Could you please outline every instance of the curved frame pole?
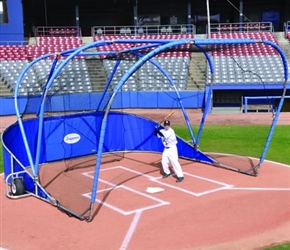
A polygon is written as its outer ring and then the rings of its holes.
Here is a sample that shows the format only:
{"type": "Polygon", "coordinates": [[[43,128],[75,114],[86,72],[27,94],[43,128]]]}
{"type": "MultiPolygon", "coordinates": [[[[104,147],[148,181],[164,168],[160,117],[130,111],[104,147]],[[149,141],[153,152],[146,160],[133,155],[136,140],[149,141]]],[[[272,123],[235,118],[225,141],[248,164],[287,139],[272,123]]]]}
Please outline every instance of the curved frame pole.
{"type": "MultiPolygon", "coordinates": [[[[46,86],[51,77],[56,67],[58,60],[59,54],[56,54],[54,60],[53,60],[51,68],[49,74],[47,78],[46,84],[45,84],[46,86]]],[[[36,113],[36,116],[38,116],[40,111],[40,109],[38,109],[36,113]]],[[[42,100],[44,96],[42,94],[41,99],[42,100]]]]}
{"type": "MultiPolygon", "coordinates": [[[[98,147],[97,158],[93,184],[91,200],[92,204],[96,198],[97,182],[99,175],[100,168],[103,149],[104,137],[105,137],[107,120],[108,114],[111,107],[113,101],[117,93],[122,86],[132,74],[136,71],[147,61],[156,55],[164,51],[169,48],[171,48],[175,46],[182,45],[188,42],[188,40],[182,40],[178,41],[172,41],[160,46],[153,50],[149,52],[141,58],[124,74],[115,88],[106,108],[105,114],[102,121],[100,133],[100,137],[98,147]]],[[[93,209],[93,205],[92,205],[91,210],[93,209]]]]}
{"type": "MultiPolygon", "coordinates": [[[[176,96],[177,94],[178,101],[182,110],[185,121],[187,125],[187,127],[190,133],[193,142],[195,145],[196,140],[195,139],[194,134],[191,127],[188,116],[185,109],[179,92],[175,85],[173,80],[166,70],[164,70],[160,64],[151,58],[147,60],[160,70],[161,74],[162,72],[165,77],[166,77],[170,84],[175,90],[176,96]]],[[[137,53],[136,54],[141,57],[142,56],[137,53]]]]}
{"type": "Polygon", "coordinates": [[[111,74],[110,75],[110,76],[107,82],[101,97],[100,98],[99,104],[98,105],[96,109],[96,111],[98,111],[103,100],[109,87],[114,76],[116,72],[118,67],[120,64],[121,60],[119,59],[116,63],[111,74]]]}
{"type": "MultiPolygon", "coordinates": [[[[80,55],[83,51],[93,47],[99,47],[105,45],[109,45],[117,41],[106,41],[100,40],[102,41],[97,41],[91,44],[86,45],[82,47],[75,49],[73,49],[59,53],[62,55],[68,55],[66,59],[54,70],[50,76],[51,76],[48,80],[45,87],[44,92],[42,96],[42,100],[40,105],[39,114],[39,123],[37,139],[37,145],[36,149],[37,153],[35,159],[35,164],[32,164],[33,172],[35,176],[38,175],[39,168],[40,150],[42,142],[43,124],[44,116],[45,104],[46,98],[48,91],[52,85],[54,80],[59,74],[61,71],[69,62],[72,59],[76,56],[80,55]]],[[[31,163],[29,164],[33,163],[30,151],[29,150],[30,159],[31,163]]],[[[116,42],[125,42],[122,40],[118,41],[116,42]]],[[[27,145],[28,146],[27,140],[25,140],[27,145]]],[[[51,56],[50,54],[45,57],[51,56]]],[[[135,40],[135,43],[139,42],[135,40]]],[[[115,54],[115,52],[114,52],[110,54],[115,54]]],[[[103,53],[99,53],[100,55],[103,53]]],[[[22,133],[25,134],[25,132],[22,133]]]]}
{"type": "Polygon", "coordinates": [[[280,47],[274,43],[266,40],[267,41],[263,40],[262,42],[271,46],[275,48],[279,53],[282,59],[283,64],[284,68],[284,76],[285,80],[284,82],[282,95],[276,112],[270,128],[270,129],[264,148],[262,155],[260,159],[260,163],[258,165],[262,164],[263,163],[265,158],[268,151],[269,146],[278,120],[279,115],[282,109],[284,102],[287,89],[287,80],[289,76],[289,72],[287,59],[284,53],[280,47]]]}
{"type": "MultiPolygon", "coordinates": [[[[39,119],[40,119],[38,131],[37,149],[35,150],[38,152],[35,159],[35,164],[33,161],[31,152],[28,143],[26,135],[18,106],[17,100],[19,89],[20,84],[25,74],[33,65],[39,61],[54,55],[50,53],[42,56],[41,56],[33,61],[27,65],[21,73],[16,84],[14,94],[14,102],[17,119],[19,123],[20,131],[22,135],[26,152],[33,175],[36,176],[38,175],[39,167],[40,151],[40,147],[42,142],[41,137],[43,129],[44,112],[46,97],[48,90],[51,86],[54,80],[60,72],[67,64],[72,58],[76,56],[81,54],[84,50],[94,47],[99,47],[105,45],[112,44],[112,41],[105,41],[101,40],[84,46],[77,49],[70,49],[59,54],[67,57],[68,56],[50,75],[46,84],[45,89],[43,93],[41,102],[40,107],[38,110],[39,119]]],[[[102,52],[98,52],[94,53],[85,53],[88,54],[95,55],[112,54],[116,54],[116,52],[108,52],[110,53],[102,52]]]]}
{"type": "MultiPolygon", "coordinates": [[[[40,110],[40,115],[39,119],[44,120],[44,106],[48,89],[50,88],[54,80],[60,72],[72,58],[78,55],[85,55],[92,54],[97,55],[112,54],[116,54],[116,52],[87,53],[83,53],[83,51],[90,48],[97,47],[114,43],[130,43],[134,44],[143,43],[155,43],[158,47],[149,52],[137,61],[123,76],[115,88],[106,108],[101,127],[99,144],[98,147],[98,157],[96,163],[96,169],[94,177],[94,182],[92,190],[92,196],[91,201],[94,202],[96,197],[97,183],[100,168],[104,138],[106,130],[107,117],[113,101],[117,93],[123,85],[126,80],[147,61],[153,57],[169,48],[191,42],[195,44],[195,46],[210,45],[235,44],[249,44],[258,43],[258,42],[267,44],[275,48],[279,53],[281,55],[284,68],[284,75],[285,79],[283,95],[280,102],[275,118],[273,121],[262,156],[259,163],[263,162],[265,156],[280,112],[282,107],[286,90],[286,84],[288,77],[288,63],[285,55],[278,45],[270,41],[265,40],[243,39],[183,39],[178,41],[174,40],[157,40],[149,39],[145,40],[139,39],[127,40],[119,39],[121,40],[107,41],[97,41],[79,48],[62,52],[61,55],[68,56],[54,71],[47,83],[44,92],[40,110]]],[[[41,60],[50,56],[52,54],[47,54],[36,59],[32,62],[23,70],[18,79],[15,90],[14,95],[16,113],[20,128],[23,138],[25,147],[32,170],[33,175],[37,175],[38,171],[33,164],[31,153],[29,147],[18,107],[17,99],[19,87],[24,75],[32,65],[41,60]]],[[[141,47],[134,47],[122,52],[124,53],[131,50],[139,50],[141,47]]],[[[43,127],[40,124],[38,133],[42,134],[43,127]]],[[[205,54],[211,66],[211,61],[207,53],[205,54]]],[[[41,146],[41,141],[38,141],[37,148],[41,146]]],[[[152,44],[147,47],[153,47],[152,44]]],[[[213,67],[210,72],[213,73],[213,67]]],[[[171,84],[175,84],[171,80],[171,84]]]]}
{"type": "Polygon", "coordinates": [[[15,87],[14,94],[14,103],[16,115],[18,122],[20,130],[23,140],[26,152],[30,166],[31,167],[33,176],[35,176],[37,175],[35,170],[34,163],[32,157],[31,151],[29,147],[25,131],[24,126],[22,121],[21,116],[19,109],[18,102],[18,98],[19,88],[25,74],[30,68],[32,66],[41,60],[47,58],[51,56],[50,54],[47,54],[33,60],[30,64],[29,64],[25,67],[19,76],[15,87]]]}
{"type": "MultiPolygon", "coordinates": [[[[80,52],[83,48],[72,50],[68,50],[73,52],[67,59],[58,66],[56,70],[54,70],[49,80],[47,81],[40,106],[39,113],[39,125],[37,139],[38,137],[36,149],[38,153],[35,158],[35,164],[33,161],[31,152],[28,143],[25,131],[21,117],[17,101],[18,97],[19,88],[23,78],[25,74],[33,65],[39,61],[54,55],[49,53],[38,58],[34,60],[26,66],[20,75],[18,79],[15,87],[14,96],[14,100],[15,108],[17,119],[19,123],[20,131],[22,135],[26,152],[32,172],[35,177],[38,175],[39,166],[40,152],[39,148],[40,148],[42,142],[41,137],[43,129],[44,110],[46,97],[48,90],[51,86],[54,80],[60,72],[64,66],[68,63],[68,61],[80,52]]],[[[99,41],[100,46],[104,44],[104,41],[99,41]]],[[[64,51],[61,55],[68,53],[68,51],[64,51]]],[[[92,44],[84,46],[90,48],[92,44]]]]}
{"type": "Polygon", "coordinates": [[[209,89],[207,86],[205,96],[206,96],[205,103],[205,107],[200,124],[200,126],[198,131],[196,143],[195,148],[198,148],[198,146],[201,136],[205,121],[207,115],[209,111],[209,107],[211,102],[212,90],[213,76],[214,72],[214,68],[211,58],[210,60],[210,55],[200,46],[196,44],[197,47],[202,50],[205,56],[209,66],[211,74],[211,79],[209,89]]]}
{"type": "MultiPolygon", "coordinates": [[[[170,83],[174,88],[178,98],[178,100],[182,110],[184,118],[191,136],[193,143],[196,144],[196,140],[190,124],[188,116],[182,102],[181,97],[170,75],[155,61],[150,58],[151,59],[147,59],[158,68],[168,80],[170,83]]],[[[135,47],[121,51],[124,52],[130,52],[136,54],[141,58],[141,54],[134,52],[144,48],[156,47],[157,46],[156,40],[145,40],[146,42],[150,42],[154,41],[156,44],[150,44],[146,46],[135,47]]],[[[169,44],[175,42],[173,43],[177,43],[173,45],[168,47],[172,47],[189,43],[196,44],[190,39],[183,38],[185,39],[181,39],[177,42],[175,41],[177,40],[160,40],[162,44],[163,43],[169,44]]],[[[205,55],[211,66],[211,68],[213,67],[208,54],[205,54],[205,55]]],[[[113,42],[125,42],[125,43],[130,41],[132,40],[125,40],[127,41],[121,40],[116,40],[113,42]]],[[[136,43],[140,43],[140,40],[135,40],[133,41],[136,43]]],[[[201,50],[203,48],[199,46],[198,46],[201,50]]],[[[141,40],[142,41],[144,42],[144,40],[141,40]]]]}
{"type": "Polygon", "coordinates": [[[68,64],[69,60],[71,60],[74,56],[78,54],[81,49],[77,49],[64,60],[53,72],[50,79],[49,78],[45,86],[40,106],[39,115],[39,123],[38,130],[36,151],[37,153],[35,159],[35,164],[34,166],[35,170],[35,174],[38,175],[39,171],[39,164],[41,149],[42,140],[43,126],[44,121],[45,103],[47,94],[54,80],[58,75],[64,66],[68,64]]]}

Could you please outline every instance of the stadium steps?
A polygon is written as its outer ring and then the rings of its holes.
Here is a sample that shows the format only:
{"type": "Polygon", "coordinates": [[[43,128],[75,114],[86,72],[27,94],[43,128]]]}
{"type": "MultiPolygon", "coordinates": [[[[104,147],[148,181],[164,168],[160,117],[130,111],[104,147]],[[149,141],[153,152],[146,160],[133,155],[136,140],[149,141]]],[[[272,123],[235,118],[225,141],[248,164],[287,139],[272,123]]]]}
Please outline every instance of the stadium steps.
{"type": "Polygon", "coordinates": [[[90,76],[90,79],[93,93],[94,92],[99,92],[104,90],[105,85],[107,81],[107,76],[106,76],[102,62],[98,59],[90,58],[92,59],[86,59],[86,61],[88,72],[90,76]]]}
{"type": "Polygon", "coordinates": [[[5,80],[0,74],[0,96],[12,96],[13,94],[13,89],[7,85],[5,80]]]}
{"type": "Polygon", "coordinates": [[[285,32],[274,32],[273,34],[276,40],[277,40],[279,45],[289,45],[289,41],[285,36],[285,32]]]}
{"type": "Polygon", "coordinates": [[[285,33],[283,32],[276,32],[275,31],[274,36],[278,42],[279,45],[285,54],[289,62],[290,62],[290,43],[289,38],[288,40],[285,36],[285,33]]]}
{"type": "Polygon", "coordinates": [[[28,40],[28,45],[38,45],[39,44],[38,41],[39,43],[39,38],[35,37],[30,37],[28,40]]]}
{"type": "Polygon", "coordinates": [[[203,53],[204,52],[195,52],[191,54],[190,66],[189,71],[189,76],[188,81],[187,90],[204,90],[205,86],[206,78],[206,59],[203,53]]]}
{"type": "MultiPolygon", "coordinates": [[[[93,37],[88,37],[84,36],[83,38],[82,36],[82,44],[85,45],[89,44],[93,42],[94,42],[93,37]]],[[[88,49],[87,51],[89,51],[88,49]]]]}

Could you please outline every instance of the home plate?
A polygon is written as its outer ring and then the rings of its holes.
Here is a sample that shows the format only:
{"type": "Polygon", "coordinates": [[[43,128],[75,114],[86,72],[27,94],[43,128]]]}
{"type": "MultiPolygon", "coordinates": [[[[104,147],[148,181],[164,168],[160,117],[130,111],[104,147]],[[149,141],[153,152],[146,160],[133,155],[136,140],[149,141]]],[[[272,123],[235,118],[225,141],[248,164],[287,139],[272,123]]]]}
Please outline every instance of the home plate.
{"type": "Polygon", "coordinates": [[[146,190],[147,193],[156,193],[164,191],[164,189],[159,187],[148,187],[146,190]]]}

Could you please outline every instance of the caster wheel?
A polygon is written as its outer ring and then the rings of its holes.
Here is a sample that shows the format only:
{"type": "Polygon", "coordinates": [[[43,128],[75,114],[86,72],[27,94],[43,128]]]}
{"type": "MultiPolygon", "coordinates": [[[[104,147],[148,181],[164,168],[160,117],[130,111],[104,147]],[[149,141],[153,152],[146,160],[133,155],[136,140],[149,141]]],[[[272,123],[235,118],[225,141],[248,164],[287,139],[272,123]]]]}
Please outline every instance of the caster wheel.
{"type": "Polygon", "coordinates": [[[21,178],[16,178],[12,180],[11,191],[12,195],[16,195],[15,196],[24,194],[25,193],[25,189],[23,179],[21,178]]]}

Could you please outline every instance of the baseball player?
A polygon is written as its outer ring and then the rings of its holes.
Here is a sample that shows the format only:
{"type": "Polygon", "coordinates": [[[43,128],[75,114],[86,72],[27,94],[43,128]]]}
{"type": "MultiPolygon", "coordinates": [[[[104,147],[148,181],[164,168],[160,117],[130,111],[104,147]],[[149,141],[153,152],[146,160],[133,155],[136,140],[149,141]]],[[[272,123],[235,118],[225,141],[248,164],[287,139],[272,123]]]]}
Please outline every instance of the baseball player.
{"type": "Polygon", "coordinates": [[[180,164],[178,160],[178,154],[177,145],[176,147],[177,141],[176,136],[174,131],[170,126],[170,121],[165,119],[164,124],[164,129],[160,129],[160,131],[156,126],[155,130],[155,134],[159,139],[160,137],[164,146],[164,150],[162,154],[162,165],[164,173],[163,177],[161,178],[166,178],[170,176],[169,163],[171,163],[177,176],[177,178],[176,182],[182,182],[184,178],[183,172],[180,164]]]}

